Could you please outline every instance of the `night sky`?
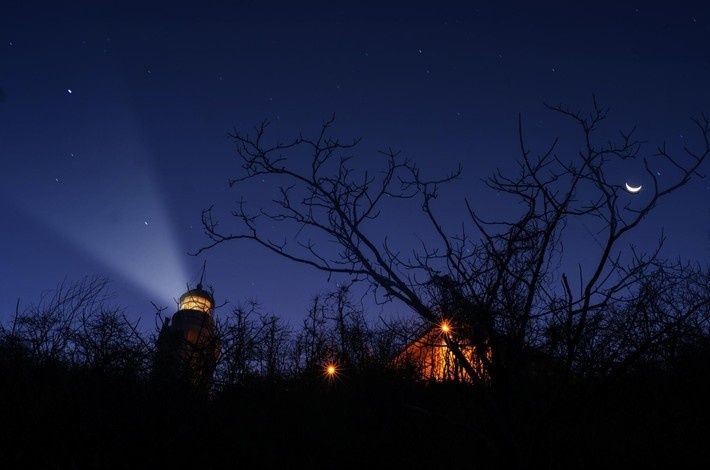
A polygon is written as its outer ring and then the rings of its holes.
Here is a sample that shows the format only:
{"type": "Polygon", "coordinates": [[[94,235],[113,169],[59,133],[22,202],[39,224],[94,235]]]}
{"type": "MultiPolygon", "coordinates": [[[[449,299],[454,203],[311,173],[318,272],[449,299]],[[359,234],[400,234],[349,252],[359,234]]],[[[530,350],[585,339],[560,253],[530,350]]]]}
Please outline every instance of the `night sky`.
{"type": "MultiPolygon", "coordinates": [[[[397,148],[431,175],[442,175],[461,162],[464,174],[439,200],[440,210],[454,229],[466,218],[464,196],[487,214],[505,215],[515,209],[489,192],[480,181],[498,168],[512,169],[518,157],[517,120],[520,112],[529,146],[538,154],[557,136],[580,144],[578,129],[544,108],[544,104],[562,104],[587,112],[594,96],[610,113],[603,131],[611,137],[636,125],[638,138],[650,141],[641,153],[651,156],[663,141],[672,152],[701,145],[691,119],[710,112],[710,6],[706,3],[665,2],[665,7],[619,2],[614,5],[536,2],[435,2],[415,7],[375,7],[336,1],[285,6],[277,2],[181,3],[71,2],[14,2],[3,6],[0,23],[0,208],[4,222],[0,241],[0,320],[7,321],[16,306],[38,301],[41,293],[63,281],[98,275],[109,277],[117,302],[135,319],[153,327],[153,303],[175,309],[175,299],[189,286],[194,287],[206,262],[205,284],[214,288],[218,302],[257,299],[264,310],[299,325],[312,296],[332,288],[339,280],[280,259],[249,243],[231,242],[199,256],[188,255],[208,242],[201,229],[200,212],[212,204],[228,225],[227,212],[244,191],[250,200],[268,196],[267,185],[229,188],[226,180],[239,175],[240,167],[228,132],[249,130],[266,118],[272,122],[269,136],[281,140],[317,133],[323,120],[335,113],[334,136],[363,139],[354,153],[358,168],[379,169],[384,162],[377,150],[397,148]]],[[[710,179],[694,178],[684,190],[663,201],[630,240],[644,247],[656,240],[662,227],[668,239],[663,255],[710,263],[710,179]]],[[[422,220],[412,206],[385,219],[371,234],[376,240],[416,234],[422,220]]],[[[642,171],[633,167],[616,175],[620,183],[642,171]]],[[[701,170],[710,174],[708,161],[701,170]]]]}

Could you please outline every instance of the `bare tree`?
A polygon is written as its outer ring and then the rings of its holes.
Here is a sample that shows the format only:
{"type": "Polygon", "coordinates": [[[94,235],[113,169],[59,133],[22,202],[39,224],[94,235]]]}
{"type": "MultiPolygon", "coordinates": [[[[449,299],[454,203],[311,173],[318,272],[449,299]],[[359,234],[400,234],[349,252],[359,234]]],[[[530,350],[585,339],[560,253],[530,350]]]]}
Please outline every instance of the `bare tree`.
{"type": "Polygon", "coordinates": [[[353,301],[350,290],[350,284],[339,284],[334,290],[326,294],[326,306],[325,319],[334,325],[330,329],[333,334],[332,341],[337,352],[337,362],[343,366],[352,369],[362,369],[371,358],[371,335],[365,317],[364,308],[353,301]]]}
{"type": "Polygon", "coordinates": [[[337,359],[336,349],[329,340],[326,327],[327,321],[326,316],[327,306],[321,295],[316,295],[312,299],[307,315],[302,324],[301,330],[296,335],[294,347],[296,370],[298,374],[318,373],[325,363],[337,359]]]}
{"type": "Polygon", "coordinates": [[[698,267],[666,260],[662,255],[663,234],[656,248],[642,251],[634,246],[636,230],[657,205],[696,178],[710,151],[710,121],[704,115],[693,121],[699,136],[698,149],[668,150],[663,144],[649,154],[645,143],[635,137],[635,131],[621,132],[611,139],[600,133],[608,112],[595,101],[588,115],[558,105],[546,107],[578,131],[579,141],[565,148],[557,138],[538,155],[527,146],[521,117],[518,122],[520,155],[516,173],[497,173],[485,181],[489,188],[522,210],[506,220],[485,220],[470,201],[466,200],[460,230],[452,233],[443,222],[437,200],[442,188],[462,175],[461,167],[439,178],[427,178],[414,163],[392,150],[383,151],[385,166],[377,173],[357,170],[351,154],[358,140],[343,142],[330,136],[334,118],[327,120],[313,139],[300,136],[287,142],[266,143],[267,121],[256,128],[254,134],[232,133],[244,172],[228,182],[236,188],[255,178],[273,183],[275,195],[269,204],[254,209],[242,198],[232,212],[238,223],[234,232],[222,227],[213,207],[203,210],[202,222],[209,241],[199,252],[233,240],[248,240],[275,254],[322,271],[369,282],[378,301],[399,300],[428,323],[451,321],[461,335],[480,352],[486,374],[482,376],[454,340],[447,344],[468,375],[488,390],[493,427],[503,437],[501,450],[520,466],[527,464],[539,445],[539,432],[560,402],[559,398],[574,378],[602,374],[611,377],[658,350],[706,311],[709,300],[707,285],[675,308],[668,297],[683,280],[697,279],[698,267]],[[433,235],[408,253],[387,238],[377,240],[374,235],[378,221],[393,204],[403,202],[418,206],[433,235]],[[542,361],[540,352],[546,352],[550,368],[556,371],[545,397],[530,410],[536,417],[522,428],[514,412],[524,400],[534,361],[542,361]],[[634,161],[646,177],[642,197],[632,197],[613,173],[615,164],[634,161]],[[588,261],[580,262],[563,249],[583,228],[591,234],[588,261]],[[627,329],[616,328],[622,315],[627,329]],[[279,232],[269,232],[269,225],[279,225],[279,232]]]}
{"type": "Polygon", "coordinates": [[[127,319],[122,308],[103,306],[99,310],[82,313],[72,336],[73,348],[73,363],[79,366],[89,368],[104,373],[129,375],[147,377],[151,366],[150,361],[152,353],[152,347],[138,330],[138,322],[132,323],[127,319]]]}
{"type": "Polygon", "coordinates": [[[219,318],[215,325],[221,348],[220,359],[217,364],[215,383],[222,388],[232,386],[242,383],[246,376],[253,372],[253,364],[257,359],[257,346],[258,326],[251,317],[257,316],[258,305],[254,302],[249,302],[244,305],[234,307],[226,317],[219,318]]]}
{"type": "Polygon", "coordinates": [[[215,385],[220,389],[243,385],[249,380],[258,378],[273,382],[286,374],[289,368],[285,362],[288,355],[289,342],[291,335],[289,328],[278,318],[272,315],[267,315],[260,311],[260,306],[254,301],[246,301],[231,310],[227,315],[218,317],[216,329],[221,353],[216,369],[215,385]]]}
{"type": "Polygon", "coordinates": [[[32,357],[39,362],[69,360],[70,349],[73,345],[72,340],[77,321],[83,315],[92,315],[96,309],[101,307],[106,299],[106,293],[107,280],[102,278],[85,279],[73,284],[63,280],[54,290],[43,292],[38,303],[29,305],[23,312],[18,312],[13,320],[12,331],[22,339],[22,343],[28,348],[32,357]]]}
{"type": "Polygon", "coordinates": [[[68,368],[91,370],[102,374],[119,375],[123,377],[144,378],[148,376],[151,367],[152,345],[139,329],[138,321],[132,322],[128,320],[122,308],[112,302],[114,296],[108,289],[109,283],[108,279],[96,276],[72,282],[64,280],[55,289],[41,293],[39,302],[30,304],[21,310],[18,302],[14,317],[8,325],[0,325],[0,345],[7,354],[12,354],[23,363],[38,365],[61,365],[68,368]]]}
{"type": "Polygon", "coordinates": [[[286,377],[290,369],[289,365],[287,361],[292,335],[290,328],[282,322],[280,318],[273,315],[261,317],[263,329],[260,351],[261,374],[267,381],[272,383],[281,378],[286,377]]]}

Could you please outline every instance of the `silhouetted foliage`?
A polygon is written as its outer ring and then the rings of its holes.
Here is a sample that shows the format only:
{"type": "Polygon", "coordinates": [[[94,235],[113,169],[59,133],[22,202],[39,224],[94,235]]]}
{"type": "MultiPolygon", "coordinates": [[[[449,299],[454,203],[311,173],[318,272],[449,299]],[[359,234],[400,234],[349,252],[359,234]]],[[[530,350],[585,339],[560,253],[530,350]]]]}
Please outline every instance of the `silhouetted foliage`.
{"type": "Polygon", "coordinates": [[[152,360],[152,345],[138,328],[138,324],[129,322],[121,307],[109,304],[113,297],[108,288],[108,280],[101,277],[88,277],[76,282],[63,281],[53,290],[42,293],[39,302],[28,305],[21,312],[19,305],[9,325],[0,325],[0,340],[4,346],[13,350],[34,364],[61,363],[74,367],[144,378],[149,372],[152,360]]]}
{"type": "MultiPolygon", "coordinates": [[[[362,343],[359,321],[346,321],[342,291],[320,295],[328,307],[320,309],[324,319],[319,332],[337,359],[341,345],[367,351],[364,363],[353,362],[334,378],[317,371],[310,375],[288,363],[300,333],[292,332],[272,316],[259,314],[257,305],[247,302],[220,318],[223,345],[213,393],[208,398],[187,387],[156,387],[146,374],[135,374],[125,365],[145,352],[143,339],[133,338],[104,350],[129,352],[122,361],[119,355],[100,353],[103,339],[140,331],[123,327],[114,313],[121,310],[97,303],[83,313],[68,331],[81,332],[81,348],[68,341],[50,357],[34,355],[19,332],[3,325],[0,341],[0,407],[3,411],[0,430],[4,462],[10,468],[62,468],[73,469],[159,467],[165,466],[215,468],[237,465],[252,468],[284,468],[298,465],[313,468],[390,466],[412,468],[451,466],[507,468],[505,442],[483,387],[471,384],[422,382],[405,371],[388,367],[389,359],[415,334],[417,323],[406,319],[378,327],[370,325],[362,343]],[[277,351],[283,367],[271,367],[271,354],[277,351]],[[249,361],[237,352],[239,345],[247,345],[249,361]],[[355,331],[352,341],[341,341],[344,332],[355,331]]],[[[670,354],[648,355],[612,382],[600,374],[573,383],[559,396],[560,405],[550,411],[549,425],[537,434],[539,446],[531,451],[528,464],[538,468],[603,468],[621,464],[648,466],[685,466],[709,464],[705,448],[705,434],[700,424],[710,419],[710,380],[705,372],[710,358],[710,335],[692,321],[683,328],[687,335],[670,354]],[[580,407],[580,398],[590,402],[580,407]]],[[[549,388],[546,377],[530,376],[523,395],[515,396],[510,405],[517,411],[517,426],[533,426],[538,422],[530,410],[544,401],[549,388]]],[[[688,288],[675,290],[678,311],[684,311],[681,299],[691,303],[702,292],[688,288]]],[[[70,286],[96,287],[91,283],[70,286]]],[[[41,311],[33,307],[23,314],[41,311]]],[[[154,333],[142,333],[154,341],[154,333]]]]}
{"type": "MultiPolygon", "coordinates": [[[[267,142],[268,121],[257,127],[254,134],[232,132],[243,172],[230,180],[230,186],[241,187],[254,177],[273,186],[274,196],[261,207],[251,207],[243,196],[231,212],[237,222],[233,232],[220,221],[213,206],[203,211],[202,222],[209,241],[198,253],[235,240],[245,240],[293,262],[369,284],[377,302],[400,301],[432,327],[448,320],[457,325],[457,335],[446,341],[457,362],[478,387],[490,430],[471,422],[473,429],[494,437],[498,458],[518,467],[528,467],[552,457],[559,443],[575,433],[606,388],[644,365],[675,355],[677,347],[696,334],[707,335],[709,297],[707,268],[662,257],[663,235],[654,249],[637,249],[634,234],[654,208],[697,176],[710,151],[710,121],[704,116],[693,121],[698,132],[697,150],[687,147],[676,152],[661,144],[651,153],[633,131],[601,136],[608,112],[595,101],[588,115],[559,105],[546,107],[561,120],[564,135],[576,132],[578,143],[555,140],[537,156],[528,147],[520,117],[518,171],[494,174],[484,183],[501,198],[508,198],[517,212],[503,220],[485,220],[470,201],[466,200],[459,230],[449,230],[439,215],[451,207],[436,204],[444,187],[462,176],[461,167],[439,178],[426,177],[416,164],[391,149],[383,152],[384,168],[357,169],[354,154],[358,139],[345,142],[331,136],[334,118],[327,120],[313,138],[299,136],[291,140],[267,142]],[[392,209],[405,212],[407,206],[419,208],[429,237],[407,254],[390,237],[375,238],[373,229],[392,209]],[[646,179],[643,193],[631,195],[614,175],[615,166],[634,161],[646,179]],[[580,237],[587,237],[584,260],[564,247],[580,237]],[[470,361],[462,349],[463,343],[487,352],[470,361]]],[[[326,317],[314,301],[301,344],[308,367],[330,353],[322,329],[326,317]]]]}
{"type": "Polygon", "coordinates": [[[287,361],[290,344],[290,331],[277,316],[262,314],[257,303],[251,301],[233,308],[229,313],[219,318],[217,324],[217,336],[220,342],[221,356],[217,365],[215,382],[218,389],[231,388],[256,380],[278,381],[289,373],[287,361]]]}

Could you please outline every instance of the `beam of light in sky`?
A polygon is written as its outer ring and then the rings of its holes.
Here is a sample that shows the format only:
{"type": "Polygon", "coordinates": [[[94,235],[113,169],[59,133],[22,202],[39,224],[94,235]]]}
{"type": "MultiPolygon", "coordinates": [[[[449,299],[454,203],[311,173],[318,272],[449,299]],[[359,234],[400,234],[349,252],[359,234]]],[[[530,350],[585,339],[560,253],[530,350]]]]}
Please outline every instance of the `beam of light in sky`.
{"type": "MultiPolygon", "coordinates": [[[[14,187],[12,198],[23,205],[27,214],[66,239],[149,295],[146,299],[164,306],[173,306],[177,295],[184,291],[188,277],[184,262],[185,250],[180,249],[175,237],[171,220],[153,176],[150,155],[132,126],[118,126],[113,130],[108,130],[82,152],[68,157],[78,159],[54,170],[62,175],[53,177],[44,170],[28,184],[14,187]],[[81,166],[80,175],[71,173],[71,164],[81,166]]],[[[111,273],[106,273],[107,277],[113,277],[111,273]]]]}

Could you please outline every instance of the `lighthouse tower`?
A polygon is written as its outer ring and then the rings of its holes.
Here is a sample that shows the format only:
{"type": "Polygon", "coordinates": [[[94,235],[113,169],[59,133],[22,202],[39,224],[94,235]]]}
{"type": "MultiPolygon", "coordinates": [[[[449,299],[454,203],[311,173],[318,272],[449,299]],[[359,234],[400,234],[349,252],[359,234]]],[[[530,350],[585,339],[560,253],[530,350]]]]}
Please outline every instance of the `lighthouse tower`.
{"type": "Polygon", "coordinates": [[[215,330],[215,322],[213,317],[214,301],[212,293],[205,290],[200,282],[196,288],[188,290],[180,297],[178,311],[170,318],[166,318],[157,341],[157,349],[154,367],[154,377],[163,384],[176,384],[185,385],[206,393],[210,387],[219,352],[215,330]]]}

